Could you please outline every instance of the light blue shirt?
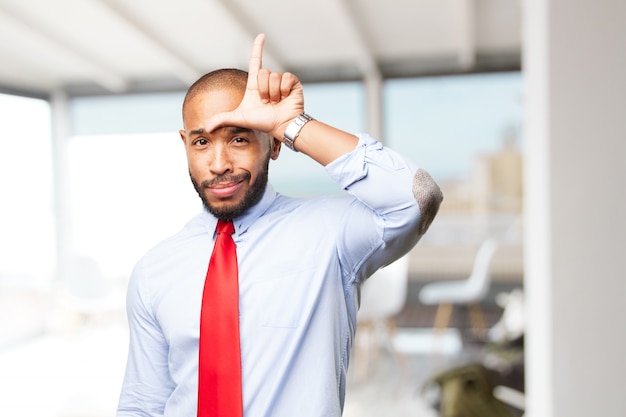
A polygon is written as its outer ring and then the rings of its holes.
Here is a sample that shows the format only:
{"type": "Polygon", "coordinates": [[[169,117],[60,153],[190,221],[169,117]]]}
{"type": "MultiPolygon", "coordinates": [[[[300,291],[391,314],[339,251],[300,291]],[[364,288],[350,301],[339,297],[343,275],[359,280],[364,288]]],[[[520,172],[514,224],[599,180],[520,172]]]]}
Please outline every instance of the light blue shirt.
{"type": "MultiPolygon", "coordinates": [[[[359,284],[380,267],[391,262],[411,249],[419,238],[420,209],[412,190],[416,167],[368,136],[360,135],[357,149],[326,166],[330,176],[348,191],[345,195],[306,199],[289,198],[276,193],[269,184],[260,202],[235,221],[234,239],[237,247],[240,294],[240,326],[244,413],[246,417],[316,417],[341,416],[343,407],[350,350],[355,333],[359,284]]],[[[118,416],[149,416],[192,417],[196,416],[199,325],[202,291],[212,247],[217,219],[206,211],[191,220],[180,232],[149,251],[136,265],[129,283],[127,304],[130,333],[130,345],[127,368],[118,409],[118,416]]]]}

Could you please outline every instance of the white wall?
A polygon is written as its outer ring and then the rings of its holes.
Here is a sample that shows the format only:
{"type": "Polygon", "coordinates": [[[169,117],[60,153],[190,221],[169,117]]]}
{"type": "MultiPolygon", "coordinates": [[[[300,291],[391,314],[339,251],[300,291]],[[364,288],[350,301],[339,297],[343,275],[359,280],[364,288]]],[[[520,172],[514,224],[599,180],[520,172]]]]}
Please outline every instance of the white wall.
{"type": "Polygon", "coordinates": [[[626,314],[626,185],[626,25],[626,2],[621,0],[586,2],[550,0],[527,0],[525,4],[524,43],[524,71],[526,79],[527,119],[526,124],[527,144],[526,167],[526,287],[529,320],[527,346],[527,415],[535,417],[623,416],[626,408],[625,382],[626,368],[626,325],[622,322],[626,314]]]}

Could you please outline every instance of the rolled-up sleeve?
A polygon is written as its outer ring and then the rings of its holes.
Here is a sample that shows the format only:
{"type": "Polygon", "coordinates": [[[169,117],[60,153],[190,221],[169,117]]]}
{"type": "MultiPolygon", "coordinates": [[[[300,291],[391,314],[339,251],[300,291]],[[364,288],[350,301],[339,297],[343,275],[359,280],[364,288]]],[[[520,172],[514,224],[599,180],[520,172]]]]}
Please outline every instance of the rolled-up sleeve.
{"type": "MultiPolygon", "coordinates": [[[[354,150],[334,161],[326,167],[328,174],[343,188],[370,210],[377,218],[376,226],[380,225],[380,240],[377,247],[372,247],[370,253],[366,253],[367,266],[362,273],[366,276],[383,265],[390,263],[410,250],[427,230],[437,212],[443,197],[440,189],[430,175],[424,170],[374,139],[367,135],[359,135],[359,142],[354,150]]],[[[344,231],[359,238],[364,236],[357,231],[363,225],[372,228],[370,224],[357,215],[352,215],[346,218],[347,225],[344,231]]],[[[360,269],[365,260],[349,260],[355,269],[360,269]]],[[[349,253],[348,245],[355,245],[349,236],[344,242],[346,248],[344,252],[349,253]]]]}

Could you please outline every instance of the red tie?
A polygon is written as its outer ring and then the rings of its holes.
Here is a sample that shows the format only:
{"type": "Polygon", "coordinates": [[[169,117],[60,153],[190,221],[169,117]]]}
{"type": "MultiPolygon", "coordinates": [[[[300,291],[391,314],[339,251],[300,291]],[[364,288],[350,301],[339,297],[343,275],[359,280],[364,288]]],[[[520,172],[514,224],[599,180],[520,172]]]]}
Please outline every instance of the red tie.
{"type": "Polygon", "coordinates": [[[219,220],[216,227],[217,235],[206,277],[203,294],[200,324],[198,398],[198,417],[243,417],[241,381],[241,366],[239,332],[238,285],[238,273],[235,243],[232,238],[234,227],[232,221],[219,220]]]}

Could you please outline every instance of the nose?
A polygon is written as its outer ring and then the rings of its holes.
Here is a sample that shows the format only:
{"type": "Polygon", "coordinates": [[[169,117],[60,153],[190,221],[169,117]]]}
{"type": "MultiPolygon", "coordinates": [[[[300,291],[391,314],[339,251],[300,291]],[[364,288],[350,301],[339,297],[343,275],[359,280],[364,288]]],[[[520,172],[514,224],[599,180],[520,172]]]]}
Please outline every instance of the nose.
{"type": "Polygon", "coordinates": [[[228,146],[221,144],[216,144],[212,153],[209,163],[209,168],[211,172],[215,175],[221,175],[232,171],[232,164],[231,155],[229,151],[228,146]]]}

